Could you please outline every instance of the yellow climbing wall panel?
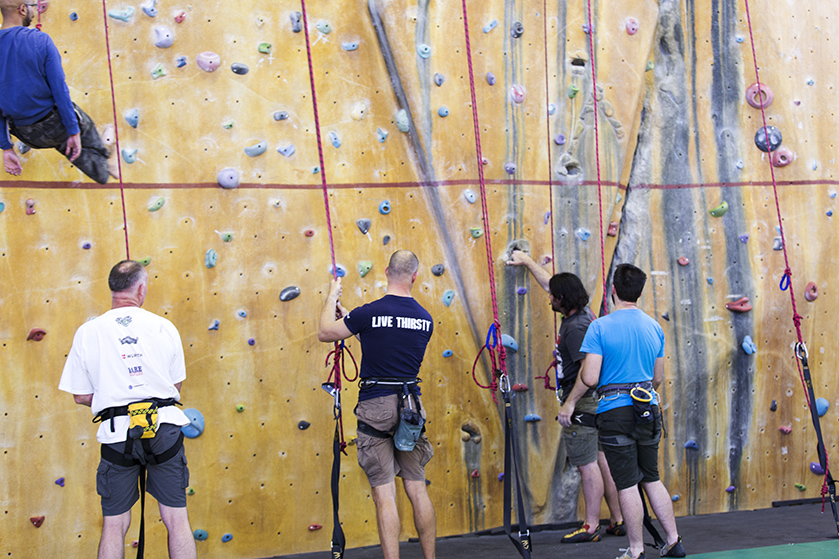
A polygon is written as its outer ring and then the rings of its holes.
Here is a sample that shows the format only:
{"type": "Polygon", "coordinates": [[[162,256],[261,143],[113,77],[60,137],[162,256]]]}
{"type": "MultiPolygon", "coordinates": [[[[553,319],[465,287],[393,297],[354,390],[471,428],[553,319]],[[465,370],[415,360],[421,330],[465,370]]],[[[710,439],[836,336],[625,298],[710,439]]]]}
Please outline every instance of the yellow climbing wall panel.
{"type": "MultiPolygon", "coordinates": [[[[489,214],[486,226],[466,190],[479,193],[461,3],[396,0],[307,2],[336,259],[345,269],[343,305],[351,308],[383,294],[387,259],[395,248],[414,249],[422,264],[414,294],[436,320],[421,377],[435,456],[426,470],[441,536],[500,526],[503,441],[499,407],[472,380],[472,363],[493,319],[484,238],[471,235],[473,227],[491,238],[502,331],[515,337],[520,349],[508,359],[511,381],[530,386],[513,400],[530,523],[573,521],[576,493],[565,490],[555,396],[537,380],[551,360],[553,319],[546,297],[523,270],[505,268],[499,259],[510,241],[525,238],[538,261],[552,255],[557,269],[577,272],[589,288],[595,312],[603,299],[599,223],[620,222],[618,237],[605,237],[606,265],[631,260],[651,273],[641,306],[663,324],[668,341],[662,474],[680,515],[769,506],[771,501],[817,496],[819,479],[807,470],[816,446],[790,346],[795,339],[788,294],[777,287],[785,265],[775,243],[777,218],[766,156],[753,147],[761,113],[745,102],[745,89],[755,80],[744,3],[730,0],[679,3],[632,0],[617,8],[593,2],[597,87],[595,112],[585,3],[501,1],[467,3],[489,214]],[[724,304],[748,295],[755,310],[736,316],[724,304]],[[602,211],[598,199],[594,115],[598,118],[602,211]],[[410,133],[399,132],[399,108],[409,112],[410,133]],[[747,333],[758,347],[753,356],[740,349],[747,333]],[[724,200],[730,209],[720,218],[708,214],[724,200]],[[359,276],[360,261],[373,262],[369,275],[359,276]],[[363,217],[372,220],[366,235],[355,224],[363,217]],[[437,278],[429,269],[441,262],[446,272],[437,278]],[[525,423],[524,414],[539,414],[541,422],[525,423]]],[[[323,363],[331,346],[316,341],[317,318],[330,278],[331,257],[319,166],[305,43],[291,23],[300,4],[283,1],[183,3],[159,0],[157,17],[146,16],[139,1],[108,4],[117,14],[135,8],[128,21],[108,18],[120,145],[135,161],[122,163],[131,257],[150,259],[151,290],[145,308],[170,318],[181,332],[188,366],[182,402],[204,412],[205,434],[186,443],[194,493],[188,500],[192,526],[210,534],[199,546],[200,557],[259,557],[328,549],[331,524],[329,474],[333,428],[331,401],[318,386],[329,374],[323,363]],[[199,69],[195,58],[205,50],[219,54],[222,65],[212,73],[199,69]],[[224,167],[239,171],[239,188],[220,189],[216,177],[224,167]],[[155,48],[155,28],[163,26],[175,37],[170,48],[155,48]],[[283,303],[277,296],[287,286],[300,286],[301,296],[283,303]],[[244,148],[265,143],[267,152],[250,158],[244,148]],[[134,129],[123,116],[134,108],[140,117],[134,129]],[[219,256],[215,268],[204,266],[210,248],[219,256]],[[248,74],[232,73],[232,63],[247,64],[248,74]]],[[[101,523],[94,477],[99,453],[89,413],[55,388],[76,327],[108,308],[107,272],[125,253],[119,184],[95,185],[53,151],[23,153],[24,175],[0,178],[0,327],[2,470],[0,550],[11,557],[93,555],[101,523]],[[47,330],[43,341],[25,341],[32,327],[47,330]],[[42,514],[46,521],[37,531],[28,520],[42,514]]],[[[826,331],[837,302],[829,283],[835,176],[832,97],[837,72],[829,25],[839,8],[826,4],[815,13],[761,1],[750,4],[762,79],[775,91],[766,115],[795,155],[791,166],[775,169],[803,336],[809,342],[816,392],[834,403],[836,348],[826,331]],[[816,302],[802,301],[810,280],[820,289],[816,302]]],[[[42,21],[61,52],[72,98],[102,126],[113,118],[101,2],[51,4],[42,21]]],[[[341,466],[341,516],[350,547],[377,543],[373,502],[351,444],[341,466]]],[[[149,510],[149,555],[165,555],[165,528],[149,510]]],[[[344,396],[346,436],[353,439],[356,385],[347,383],[344,396]]],[[[832,407],[822,420],[829,451],[835,452],[836,416],[832,407]]],[[[404,538],[415,536],[406,499],[400,496],[404,538]]],[[[477,379],[488,382],[487,362],[478,363],[477,379]]],[[[136,538],[138,508],[126,544],[136,538]]]]}

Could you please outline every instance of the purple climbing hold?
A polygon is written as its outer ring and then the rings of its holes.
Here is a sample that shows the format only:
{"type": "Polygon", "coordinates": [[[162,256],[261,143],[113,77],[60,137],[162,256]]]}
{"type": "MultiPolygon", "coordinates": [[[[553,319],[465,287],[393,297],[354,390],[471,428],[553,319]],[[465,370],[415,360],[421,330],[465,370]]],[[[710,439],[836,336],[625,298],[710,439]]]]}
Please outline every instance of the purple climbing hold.
{"type": "Polygon", "coordinates": [[[550,222],[551,214],[552,216],[551,211],[547,211],[544,217],[544,224],[546,225],[550,222]]]}
{"type": "MultiPolygon", "coordinates": [[[[64,487],[65,485],[65,478],[63,477],[61,477],[56,480],[55,479],[55,484],[61,486],[59,487],[64,487]]],[[[811,464],[811,468],[812,470],[812,466],[811,464]]]]}
{"type": "Polygon", "coordinates": [[[248,338],[248,344],[252,346],[255,345],[256,342],[254,338],[250,338],[249,340],[248,338]]]}
{"type": "Polygon", "coordinates": [[[815,462],[811,462],[810,465],[810,470],[815,474],[821,476],[825,475],[825,470],[819,463],[815,462]]]}
{"type": "Polygon", "coordinates": [[[775,412],[777,409],[777,401],[773,399],[770,405],[770,411],[775,412]]]}
{"type": "Polygon", "coordinates": [[[516,171],[516,167],[515,163],[509,162],[505,164],[505,170],[508,174],[513,175],[516,171]]]}
{"type": "Polygon", "coordinates": [[[174,37],[172,31],[168,28],[164,26],[160,26],[155,28],[155,39],[154,43],[156,47],[163,48],[168,48],[172,46],[174,41],[174,37]]]}
{"type": "Polygon", "coordinates": [[[554,141],[557,145],[563,145],[565,144],[567,140],[564,134],[557,134],[559,135],[555,136],[554,141]]]}
{"type": "Polygon", "coordinates": [[[440,73],[435,73],[434,76],[434,81],[437,86],[442,86],[445,80],[445,77],[440,73]]]}
{"type": "Polygon", "coordinates": [[[499,482],[502,482],[504,479],[504,473],[502,472],[498,474],[497,478],[499,482]]]}
{"type": "Polygon", "coordinates": [[[491,72],[487,72],[486,77],[487,83],[491,86],[492,86],[496,83],[496,79],[495,75],[491,72]]]}
{"type": "Polygon", "coordinates": [[[196,58],[197,65],[203,70],[207,72],[213,72],[221,65],[221,59],[219,55],[213,52],[206,51],[199,54],[196,58]]]}
{"type": "Polygon", "coordinates": [[[383,238],[383,245],[387,245],[390,241],[391,240],[391,236],[389,235],[385,235],[383,238]]]}
{"type": "Polygon", "coordinates": [[[771,126],[759,128],[755,135],[755,143],[759,150],[766,152],[771,152],[776,150],[782,144],[782,135],[778,128],[771,126]]]}
{"type": "Polygon", "coordinates": [[[519,287],[516,291],[518,295],[523,295],[527,293],[527,288],[525,287],[519,287]]]}
{"type": "Polygon", "coordinates": [[[745,244],[748,240],[749,238],[749,234],[739,235],[739,240],[745,244]]]}
{"type": "Polygon", "coordinates": [[[85,250],[89,250],[92,246],[93,245],[89,242],[85,242],[82,246],[83,249],[85,250]]]}
{"type": "Polygon", "coordinates": [[[725,491],[729,493],[733,493],[736,489],[737,488],[733,485],[731,485],[727,487],[725,491]]]}
{"type": "Polygon", "coordinates": [[[239,172],[233,168],[225,168],[218,173],[217,180],[221,188],[230,189],[236,188],[239,184],[239,172]]]}
{"type": "Polygon", "coordinates": [[[290,18],[293,32],[297,33],[301,32],[303,28],[302,23],[302,13],[295,11],[290,14],[290,18]]]}
{"type": "Polygon", "coordinates": [[[589,34],[591,30],[590,26],[588,24],[584,24],[583,23],[582,28],[585,34],[589,34]]]}

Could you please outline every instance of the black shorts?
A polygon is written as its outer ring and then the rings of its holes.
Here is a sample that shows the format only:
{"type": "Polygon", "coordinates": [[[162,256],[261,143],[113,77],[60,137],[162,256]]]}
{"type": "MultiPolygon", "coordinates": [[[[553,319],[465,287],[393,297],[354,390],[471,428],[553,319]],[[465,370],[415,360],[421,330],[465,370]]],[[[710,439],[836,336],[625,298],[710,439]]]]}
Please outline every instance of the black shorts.
{"type": "Polygon", "coordinates": [[[596,422],[599,433],[599,440],[618,490],[627,489],[637,484],[658,481],[658,450],[661,433],[661,417],[658,406],[653,406],[653,421],[646,424],[636,424],[632,406],[623,406],[596,415],[596,422]]]}

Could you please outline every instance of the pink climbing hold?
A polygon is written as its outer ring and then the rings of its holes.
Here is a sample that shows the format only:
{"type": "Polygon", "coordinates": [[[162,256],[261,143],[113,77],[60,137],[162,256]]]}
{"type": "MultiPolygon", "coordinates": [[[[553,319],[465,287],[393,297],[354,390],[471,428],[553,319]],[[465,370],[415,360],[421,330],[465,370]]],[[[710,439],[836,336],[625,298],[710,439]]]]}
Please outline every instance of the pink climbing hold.
{"type": "Polygon", "coordinates": [[[618,222],[614,221],[613,221],[609,223],[609,224],[607,232],[607,236],[609,236],[613,237],[617,236],[618,230],[618,222]]]}
{"type": "Polygon", "coordinates": [[[816,300],[819,294],[818,292],[818,288],[814,282],[809,282],[805,288],[804,297],[808,302],[812,302],[816,300]]]}
{"type": "Polygon", "coordinates": [[[35,212],[35,200],[31,198],[26,200],[25,205],[26,203],[26,215],[33,215],[35,212]]]}
{"type": "Polygon", "coordinates": [[[746,100],[753,108],[766,108],[774,101],[774,94],[770,88],[765,84],[759,84],[755,83],[748,87],[746,91],[746,100]]]}
{"type": "Polygon", "coordinates": [[[474,479],[481,477],[480,476],[480,472],[476,469],[475,469],[471,472],[470,477],[474,479]]]}
{"type": "Polygon", "coordinates": [[[681,266],[687,266],[689,263],[690,262],[688,258],[684,256],[678,258],[678,264],[681,266]]]}
{"type": "Polygon", "coordinates": [[[784,167],[788,165],[792,162],[794,156],[792,151],[787,148],[782,147],[772,152],[772,162],[773,166],[778,167],[784,167]]]}
{"type": "Polygon", "coordinates": [[[310,237],[314,236],[315,233],[313,229],[307,229],[303,232],[306,237],[310,237]]]}
{"type": "Polygon", "coordinates": [[[46,331],[40,328],[34,328],[30,330],[26,341],[30,341],[30,340],[38,342],[42,340],[46,335],[46,331]]]}
{"type": "Polygon", "coordinates": [[[176,23],[182,23],[186,17],[186,12],[182,11],[176,15],[174,19],[175,19],[176,23]]]}
{"type": "Polygon", "coordinates": [[[790,434],[792,431],[792,426],[783,425],[779,427],[779,431],[784,434],[790,434]]]}
{"type": "Polygon", "coordinates": [[[743,297],[739,299],[725,304],[726,309],[730,310],[734,312],[748,312],[753,308],[749,301],[749,297],[743,297]]]}
{"type": "Polygon", "coordinates": [[[637,19],[630,17],[628,17],[625,24],[626,31],[628,35],[633,35],[637,33],[640,25],[637,19]]]}
{"type": "Polygon", "coordinates": [[[197,65],[203,70],[209,72],[213,72],[221,65],[221,58],[217,53],[206,51],[199,54],[196,58],[197,65]]]}
{"type": "Polygon", "coordinates": [[[525,91],[522,85],[514,84],[511,88],[511,96],[514,102],[518,104],[524,103],[525,95],[525,91]]]}

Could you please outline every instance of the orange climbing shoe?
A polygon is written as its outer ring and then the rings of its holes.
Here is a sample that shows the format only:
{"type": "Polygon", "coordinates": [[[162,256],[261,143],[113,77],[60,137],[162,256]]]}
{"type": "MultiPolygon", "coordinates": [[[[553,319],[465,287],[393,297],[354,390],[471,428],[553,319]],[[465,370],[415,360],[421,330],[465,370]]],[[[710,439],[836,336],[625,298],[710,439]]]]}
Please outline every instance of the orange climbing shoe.
{"type": "Polygon", "coordinates": [[[561,539],[561,543],[574,543],[595,542],[599,541],[601,537],[600,530],[600,526],[598,525],[593,533],[588,532],[589,528],[590,528],[588,524],[584,524],[581,528],[565,536],[561,539]]]}
{"type": "Polygon", "coordinates": [[[621,537],[626,536],[627,533],[625,523],[622,521],[616,524],[610,524],[610,526],[606,528],[606,533],[612,535],[621,537]]]}

